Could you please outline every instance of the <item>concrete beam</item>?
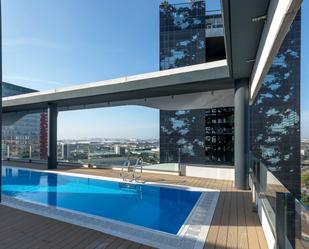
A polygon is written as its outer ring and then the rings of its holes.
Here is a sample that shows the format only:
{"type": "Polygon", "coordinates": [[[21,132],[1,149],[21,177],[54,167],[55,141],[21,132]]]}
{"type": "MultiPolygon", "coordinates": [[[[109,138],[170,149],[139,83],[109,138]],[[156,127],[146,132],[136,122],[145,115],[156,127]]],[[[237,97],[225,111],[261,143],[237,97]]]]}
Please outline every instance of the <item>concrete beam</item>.
{"type": "Polygon", "coordinates": [[[130,105],[142,106],[164,110],[187,110],[198,109],[217,108],[221,107],[234,106],[234,89],[225,89],[227,90],[222,90],[203,92],[184,94],[168,96],[148,98],[141,98],[132,100],[116,101],[105,103],[93,104],[70,106],[58,108],[58,111],[66,111],[86,109],[110,107],[130,105]]]}
{"type": "Polygon", "coordinates": [[[110,80],[97,82],[47,91],[20,95],[3,98],[4,112],[10,112],[44,108],[50,103],[56,104],[58,108],[62,107],[79,105],[96,104],[107,102],[128,100],[161,96],[165,96],[169,94],[176,94],[206,91],[204,89],[213,90],[231,88],[234,86],[228,84],[229,72],[226,60],[218,61],[180,68],[126,77],[110,80]]]}

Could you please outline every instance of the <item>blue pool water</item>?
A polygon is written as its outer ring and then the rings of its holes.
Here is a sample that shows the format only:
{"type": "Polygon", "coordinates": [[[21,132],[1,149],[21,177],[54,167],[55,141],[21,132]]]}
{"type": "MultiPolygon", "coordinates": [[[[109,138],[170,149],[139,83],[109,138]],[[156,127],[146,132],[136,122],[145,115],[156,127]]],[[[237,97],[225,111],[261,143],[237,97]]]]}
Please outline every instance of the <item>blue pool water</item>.
{"type": "Polygon", "coordinates": [[[199,198],[202,192],[197,192],[161,187],[138,184],[131,184],[120,182],[108,181],[81,177],[77,177],[51,173],[47,173],[7,167],[4,167],[2,174],[3,182],[3,194],[23,200],[59,207],[108,218],[174,234],[178,232],[199,198]]]}

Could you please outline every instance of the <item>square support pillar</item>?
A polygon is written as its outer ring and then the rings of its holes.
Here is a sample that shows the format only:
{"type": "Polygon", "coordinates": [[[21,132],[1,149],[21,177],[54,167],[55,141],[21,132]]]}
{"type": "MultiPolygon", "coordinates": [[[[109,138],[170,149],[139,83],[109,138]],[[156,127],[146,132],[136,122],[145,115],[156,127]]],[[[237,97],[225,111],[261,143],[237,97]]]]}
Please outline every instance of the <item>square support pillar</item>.
{"type": "Polygon", "coordinates": [[[54,104],[49,104],[48,107],[48,164],[47,162],[48,169],[56,169],[57,167],[57,124],[58,110],[56,105],[54,104]]]}
{"type": "Polygon", "coordinates": [[[234,142],[235,164],[235,179],[234,183],[236,188],[244,190],[249,188],[248,182],[249,182],[248,172],[249,162],[249,129],[248,125],[249,121],[249,83],[248,79],[240,79],[235,81],[235,96],[234,103],[235,107],[234,122],[234,142]]]}

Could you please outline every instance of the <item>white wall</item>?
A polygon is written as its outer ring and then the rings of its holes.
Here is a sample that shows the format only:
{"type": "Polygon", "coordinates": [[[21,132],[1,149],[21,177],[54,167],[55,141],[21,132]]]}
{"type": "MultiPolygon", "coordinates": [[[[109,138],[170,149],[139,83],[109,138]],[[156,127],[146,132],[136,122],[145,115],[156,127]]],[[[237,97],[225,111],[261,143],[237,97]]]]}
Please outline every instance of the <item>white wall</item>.
{"type": "Polygon", "coordinates": [[[212,165],[198,166],[189,165],[185,165],[183,169],[182,170],[183,175],[197,177],[211,178],[215,179],[224,180],[230,180],[234,181],[234,176],[235,172],[233,167],[229,168],[230,167],[216,167],[212,165]]]}

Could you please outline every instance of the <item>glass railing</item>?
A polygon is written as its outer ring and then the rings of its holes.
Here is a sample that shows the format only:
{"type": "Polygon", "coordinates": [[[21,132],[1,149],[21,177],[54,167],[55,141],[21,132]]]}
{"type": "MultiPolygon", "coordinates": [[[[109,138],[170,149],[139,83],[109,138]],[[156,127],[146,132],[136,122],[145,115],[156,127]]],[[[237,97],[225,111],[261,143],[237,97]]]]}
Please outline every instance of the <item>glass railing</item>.
{"type": "Polygon", "coordinates": [[[291,248],[302,249],[309,248],[309,207],[306,206],[297,199],[294,196],[267,168],[262,162],[255,158],[251,157],[251,179],[254,184],[269,223],[277,241],[278,248],[291,248]]]}
{"type": "Polygon", "coordinates": [[[109,145],[101,143],[94,144],[90,143],[80,144],[82,143],[58,143],[58,161],[60,165],[77,166],[81,166],[93,168],[104,168],[121,169],[124,164],[130,159],[131,165],[136,164],[137,159],[144,170],[155,171],[163,171],[179,173],[179,168],[178,163],[160,163],[160,153],[156,146],[144,146],[139,143],[122,146],[110,144],[109,145]]]}
{"type": "Polygon", "coordinates": [[[297,200],[295,198],[295,204],[296,218],[298,218],[298,220],[296,220],[296,223],[300,225],[296,226],[296,235],[295,248],[309,248],[309,208],[304,206],[304,205],[297,200]]]}
{"type": "MultiPolygon", "coordinates": [[[[223,154],[215,160],[204,161],[206,163],[197,162],[196,157],[191,155],[189,149],[178,149],[169,151],[166,156],[160,159],[160,151],[158,145],[148,146],[138,142],[128,145],[121,146],[103,143],[80,142],[66,142],[68,143],[59,142],[57,148],[57,160],[59,166],[68,167],[78,167],[103,168],[120,170],[129,157],[132,166],[137,160],[144,170],[152,171],[156,171],[181,175],[186,175],[186,166],[209,167],[233,167],[232,164],[227,164],[223,154]]],[[[28,140],[23,142],[14,140],[10,141],[4,140],[2,144],[2,158],[6,160],[39,163],[47,164],[47,149],[37,142],[32,142],[28,140]]]]}
{"type": "MultiPolygon", "coordinates": [[[[143,170],[156,171],[177,174],[187,174],[185,169],[187,165],[202,167],[214,167],[231,166],[230,164],[226,164],[224,160],[216,161],[212,160],[202,164],[193,160],[196,158],[189,153],[191,152],[186,149],[179,149],[170,151],[166,157],[160,159],[160,152],[157,145],[155,146],[145,146],[139,143],[122,146],[99,143],[84,142],[78,143],[72,142],[64,143],[60,142],[57,147],[57,160],[59,166],[76,167],[103,168],[120,170],[129,157],[129,159],[133,165],[139,159],[139,165],[143,166],[143,170]]],[[[41,144],[37,142],[32,142],[28,140],[23,142],[14,140],[10,141],[4,140],[2,144],[2,155],[4,160],[18,161],[40,163],[46,164],[47,160],[47,148],[41,146],[41,144]]]]}
{"type": "Polygon", "coordinates": [[[3,118],[2,137],[2,158],[7,159],[21,160],[25,161],[38,160],[46,160],[47,156],[47,141],[48,127],[47,114],[46,110],[37,110],[27,114],[23,113],[13,113],[8,116],[5,113],[3,118]]]}
{"type": "Polygon", "coordinates": [[[7,142],[3,142],[2,145],[2,158],[5,160],[20,160],[24,161],[41,160],[46,160],[46,158],[42,158],[42,155],[39,143],[22,143],[10,142],[12,143],[7,142]]]}

